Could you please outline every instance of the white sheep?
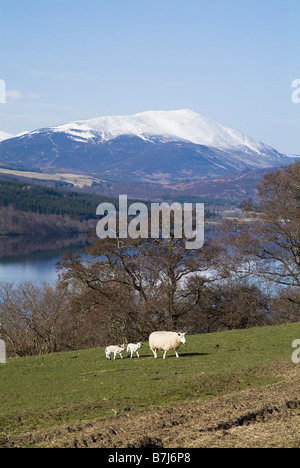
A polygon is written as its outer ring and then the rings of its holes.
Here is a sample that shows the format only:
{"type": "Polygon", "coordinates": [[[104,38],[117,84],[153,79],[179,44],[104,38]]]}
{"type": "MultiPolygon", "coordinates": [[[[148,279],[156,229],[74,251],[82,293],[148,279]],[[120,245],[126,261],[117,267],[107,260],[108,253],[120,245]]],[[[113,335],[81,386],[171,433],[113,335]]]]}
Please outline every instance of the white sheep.
{"type": "Polygon", "coordinates": [[[122,351],[126,350],[125,349],[125,345],[123,344],[121,347],[117,346],[110,346],[105,349],[105,354],[107,359],[109,360],[112,358],[110,357],[113,352],[114,355],[114,360],[116,360],[116,357],[118,353],[123,360],[122,351]]]}
{"type": "Polygon", "coordinates": [[[165,359],[168,351],[173,349],[176,353],[176,357],[179,359],[178,350],[181,345],[186,343],[186,339],[185,337],[186,333],[168,332],[163,332],[155,332],[150,335],[149,340],[149,346],[153,353],[155,358],[157,358],[157,351],[160,350],[164,351],[163,359],[165,359]]]}
{"type": "Polygon", "coordinates": [[[127,356],[132,358],[135,352],[138,358],[140,357],[138,351],[142,346],[142,342],[135,344],[132,343],[128,344],[127,349],[127,356]]]}

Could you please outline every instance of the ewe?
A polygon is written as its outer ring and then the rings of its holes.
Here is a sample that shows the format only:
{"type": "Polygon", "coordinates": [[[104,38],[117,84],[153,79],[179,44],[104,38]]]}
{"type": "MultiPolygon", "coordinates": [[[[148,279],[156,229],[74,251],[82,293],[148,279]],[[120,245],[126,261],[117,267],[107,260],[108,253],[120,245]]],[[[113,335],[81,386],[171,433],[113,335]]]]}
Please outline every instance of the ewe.
{"type": "Polygon", "coordinates": [[[168,332],[155,332],[150,335],[149,340],[149,346],[153,353],[155,358],[157,358],[157,351],[160,350],[164,351],[163,359],[165,359],[166,355],[169,350],[174,350],[178,359],[179,357],[178,350],[181,345],[186,343],[186,339],[185,337],[186,333],[168,332]]]}

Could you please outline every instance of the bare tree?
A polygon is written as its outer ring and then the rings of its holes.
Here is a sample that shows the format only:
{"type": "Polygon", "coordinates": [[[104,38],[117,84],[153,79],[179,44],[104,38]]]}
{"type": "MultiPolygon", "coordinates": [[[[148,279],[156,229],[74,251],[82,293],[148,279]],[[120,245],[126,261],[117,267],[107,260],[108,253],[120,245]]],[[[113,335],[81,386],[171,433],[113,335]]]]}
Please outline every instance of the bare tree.
{"type": "Polygon", "coordinates": [[[269,323],[270,305],[268,297],[257,286],[238,281],[232,277],[222,281],[205,281],[202,277],[192,276],[186,284],[186,298],[190,305],[188,313],[185,318],[190,334],[217,332],[224,330],[241,329],[269,323]]]}
{"type": "Polygon", "coordinates": [[[63,350],[70,349],[70,335],[71,329],[69,317],[69,303],[67,290],[56,287],[52,287],[45,283],[40,287],[30,282],[26,282],[16,286],[10,283],[6,283],[0,284],[0,332],[1,336],[7,343],[9,353],[16,356],[20,356],[50,353],[63,350]]]}
{"type": "Polygon", "coordinates": [[[293,165],[266,175],[263,181],[258,187],[260,199],[258,206],[254,205],[251,200],[244,206],[244,218],[223,222],[221,240],[227,249],[227,253],[223,258],[222,265],[223,271],[232,272],[242,277],[250,276],[293,289],[300,287],[300,163],[293,165]]]}
{"type": "MultiPolygon", "coordinates": [[[[150,240],[138,239],[134,240],[130,239],[122,240],[118,237],[115,239],[95,240],[89,251],[90,261],[76,256],[65,257],[60,266],[63,272],[61,276],[61,281],[74,291],[74,299],[82,303],[82,296],[86,297],[85,304],[92,301],[99,321],[106,323],[106,330],[110,327],[111,333],[117,333],[113,330],[114,324],[129,339],[129,337],[146,338],[150,331],[161,328],[176,329],[184,324],[182,317],[186,316],[191,304],[185,300],[185,283],[191,275],[208,273],[212,269],[216,256],[216,249],[208,240],[201,250],[187,250],[183,239],[160,239],[150,240]]],[[[81,314],[87,313],[82,310],[81,314]]]]}

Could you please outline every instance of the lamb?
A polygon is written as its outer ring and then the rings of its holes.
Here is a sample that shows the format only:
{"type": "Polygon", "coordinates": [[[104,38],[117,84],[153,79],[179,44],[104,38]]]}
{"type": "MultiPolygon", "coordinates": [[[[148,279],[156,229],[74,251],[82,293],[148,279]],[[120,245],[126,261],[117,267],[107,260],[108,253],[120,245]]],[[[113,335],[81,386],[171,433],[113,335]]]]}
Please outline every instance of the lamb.
{"type": "Polygon", "coordinates": [[[123,351],[125,350],[125,346],[124,343],[121,347],[117,346],[110,346],[105,349],[105,354],[107,359],[109,360],[112,358],[110,357],[113,352],[114,355],[114,360],[116,360],[116,357],[118,353],[123,360],[122,350],[123,351]]]}
{"type": "Polygon", "coordinates": [[[138,351],[142,346],[142,343],[140,342],[136,344],[131,343],[127,345],[127,356],[133,358],[133,355],[135,352],[138,358],[140,357],[138,351]]]}
{"type": "Polygon", "coordinates": [[[161,332],[155,332],[150,335],[149,340],[149,345],[154,355],[155,359],[157,358],[157,351],[160,350],[164,351],[163,359],[165,359],[168,351],[173,349],[175,352],[177,358],[179,358],[178,352],[177,352],[181,344],[186,344],[186,339],[185,337],[186,333],[169,332],[165,332],[159,331],[161,332]]]}

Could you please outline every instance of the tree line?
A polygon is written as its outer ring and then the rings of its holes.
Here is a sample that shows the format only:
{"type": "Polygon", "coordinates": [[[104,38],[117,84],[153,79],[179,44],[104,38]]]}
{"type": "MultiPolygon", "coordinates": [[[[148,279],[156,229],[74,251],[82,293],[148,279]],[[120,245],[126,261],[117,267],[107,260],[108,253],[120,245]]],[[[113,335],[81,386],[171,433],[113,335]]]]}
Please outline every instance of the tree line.
{"type": "Polygon", "coordinates": [[[147,240],[141,239],[94,239],[85,256],[71,254],[64,257],[59,264],[60,277],[56,285],[26,283],[17,287],[12,284],[2,284],[0,290],[0,337],[6,341],[10,354],[18,356],[102,346],[114,343],[146,340],[150,332],[161,329],[180,330],[190,334],[205,333],[300,321],[300,162],[267,175],[258,187],[260,202],[256,205],[250,200],[244,203],[242,217],[223,221],[216,235],[207,238],[203,249],[193,251],[185,249],[185,240],[176,238],[147,240]]]}
{"type": "Polygon", "coordinates": [[[111,198],[99,195],[73,191],[69,191],[50,188],[46,186],[31,184],[27,184],[15,181],[0,179],[0,208],[9,208],[13,210],[48,215],[54,215],[69,216],[74,219],[80,217],[86,219],[95,218],[97,205],[103,202],[116,202],[111,198]]]}

